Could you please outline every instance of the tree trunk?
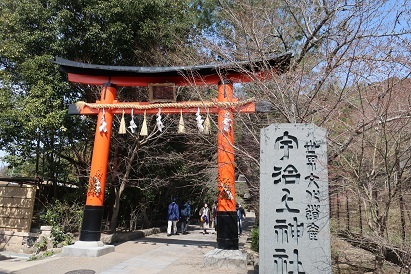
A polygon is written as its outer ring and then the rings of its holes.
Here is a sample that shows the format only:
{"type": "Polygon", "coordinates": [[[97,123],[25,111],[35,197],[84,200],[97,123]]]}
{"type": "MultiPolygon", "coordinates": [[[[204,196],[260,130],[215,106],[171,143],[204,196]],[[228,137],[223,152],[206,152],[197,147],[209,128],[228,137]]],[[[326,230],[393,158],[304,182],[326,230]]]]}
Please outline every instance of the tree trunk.
{"type": "Polygon", "coordinates": [[[128,179],[130,173],[132,168],[132,164],[137,154],[139,148],[139,144],[136,144],[133,149],[129,158],[127,162],[125,174],[121,180],[120,186],[117,191],[117,188],[115,188],[115,201],[113,209],[113,213],[112,217],[110,221],[110,232],[115,232],[117,226],[118,212],[119,214],[120,204],[120,199],[123,192],[126,186],[128,179]]]}
{"type": "Polygon", "coordinates": [[[115,201],[114,203],[112,216],[110,222],[110,233],[114,233],[116,230],[117,226],[117,222],[120,206],[120,198],[123,191],[124,191],[125,185],[126,184],[124,180],[122,180],[122,181],[119,188],[115,188],[115,201]]]}

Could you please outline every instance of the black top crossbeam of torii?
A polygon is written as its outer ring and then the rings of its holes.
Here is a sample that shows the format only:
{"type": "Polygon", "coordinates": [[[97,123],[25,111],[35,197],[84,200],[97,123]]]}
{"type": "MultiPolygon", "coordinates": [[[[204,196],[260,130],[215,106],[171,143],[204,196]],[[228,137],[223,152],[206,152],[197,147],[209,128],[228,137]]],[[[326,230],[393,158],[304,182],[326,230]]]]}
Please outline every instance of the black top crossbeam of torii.
{"type": "MultiPolygon", "coordinates": [[[[109,83],[118,86],[146,86],[157,83],[169,83],[178,86],[215,85],[223,81],[229,81],[233,83],[239,83],[272,78],[273,74],[281,74],[288,70],[292,54],[286,52],[285,54],[274,56],[265,60],[251,62],[247,61],[214,65],[167,67],[144,67],[122,66],[113,66],[90,64],[73,61],[57,57],[53,63],[58,64],[61,71],[67,73],[70,82],[94,85],[103,85],[109,83]]],[[[153,108],[157,105],[143,102],[141,103],[136,103],[132,106],[128,103],[119,103],[111,105],[113,113],[120,114],[124,112],[129,113],[131,108],[134,108],[134,114],[142,113],[144,107],[144,113],[153,114],[157,111],[153,108]]],[[[69,114],[97,114],[99,110],[97,105],[86,104],[79,112],[78,105],[69,105],[69,114]]],[[[241,106],[241,112],[264,112],[269,110],[269,105],[264,102],[256,102],[258,103],[241,106]]],[[[185,108],[186,112],[197,112],[197,106],[206,107],[203,102],[190,102],[185,108]]],[[[179,113],[178,108],[170,107],[166,109],[163,105],[162,110],[169,113],[179,113]]],[[[212,108],[208,108],[209,111],[213,112],[212,108]]]]}
{"type": "Polygon", "coordinates": [[[217,84],[223,80],[228,80],[234,83],[243,82],[249,82],[260,78],[261,79],[269,78],[271,73],[282,74],[288,69],[292,55],[289,53],[274,56],[265,60],[252,62],[248,61],[212,65],[190,66],[164,67],[144,67],[122,66],[113,66],[90,64],[72,61],[57,57],[53,62],[59,65],[61,71],[68,73],[68,80],[72,82],[95,85],[102,85],[106,83],[111,83],[120,86],[146,86],[151,83],[172,83],[177,86],[217,84]]]}

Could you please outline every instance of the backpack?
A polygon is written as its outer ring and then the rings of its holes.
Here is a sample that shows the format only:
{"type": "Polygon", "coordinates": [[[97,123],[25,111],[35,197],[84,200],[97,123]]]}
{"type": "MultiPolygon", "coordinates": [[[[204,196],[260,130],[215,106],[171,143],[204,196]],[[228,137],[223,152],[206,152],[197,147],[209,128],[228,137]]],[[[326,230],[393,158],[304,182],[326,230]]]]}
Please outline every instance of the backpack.
{"type": "Polygon", "coordinates": [[[190,213],[189,212],[189,207],[188,205],[184,205],[181,210],[180,213],[181,216],[184,217],[188,217],[190,213]]]}

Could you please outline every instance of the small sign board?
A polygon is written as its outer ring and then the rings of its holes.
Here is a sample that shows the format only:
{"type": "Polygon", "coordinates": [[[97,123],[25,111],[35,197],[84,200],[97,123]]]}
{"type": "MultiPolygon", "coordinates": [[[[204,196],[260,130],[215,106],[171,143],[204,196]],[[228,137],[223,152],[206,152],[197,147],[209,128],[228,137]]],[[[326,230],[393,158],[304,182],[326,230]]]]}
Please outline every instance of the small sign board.
{"type": "Polygon", "coordinates": [[[148,85],[149,87],[149,101],[152,102],[176,102],[176,98],[175,85],[174,83],[152,83],[148,85]]]}
{"type": "Polygon", "coordinates": [[[331,273],[331,259],[329,215],[326,131],[312,124],[273,124],[261,130],[260,141],[260,215],[259,238],[259,272],[266,274],[314,274],[331,273]]]}

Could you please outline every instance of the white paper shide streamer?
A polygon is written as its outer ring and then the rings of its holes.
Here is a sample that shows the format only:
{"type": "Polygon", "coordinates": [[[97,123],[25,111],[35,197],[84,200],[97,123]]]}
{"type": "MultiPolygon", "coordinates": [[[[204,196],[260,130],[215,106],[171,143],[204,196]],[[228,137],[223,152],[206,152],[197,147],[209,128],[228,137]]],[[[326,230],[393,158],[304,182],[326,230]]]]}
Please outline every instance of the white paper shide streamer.
{"type": "Polygon", "coordinates": [[[203,132],[204,130],[203,124],[204,120],[202,118],[200,114],[200,108],[198,108],[198,110],[195,115],[196,115],[197,126],[200,132],[203,132]]]}
{"type": "Polygon", "coordinates": [[[135,133],[135,131],[137,127],[136,122],[135,124],[133,110],[132,108],[131,113],[131,117],[130,126],[128,127],[132,133],[135,133]]]}
{"type": "Polygon", "coordinates": [[[232,119],[230,119],[230,117],[229,113],[225,113],[224,118],[222,123],[223,125],[223,131],[228,132],[230,131],[232,119]]]}
{"type": "Polygon", "coordinates": [[[105,120],[105,111],[103,107],[103,114],[102,112],[101,122],[99,128],[100,132],[102,132],[106,133],[107,131],[107,124],[105,120]]]}
{"type": "Polygon", "coordinates": [[[161,130],[165,127],[164,126],[161,120],[162,116],[161,115],[161,109],[159,109],[157,115],[156,113],[157,117],[156,120],[157,128],[158,128],[161,133],[163,131],[161,130]]]}

